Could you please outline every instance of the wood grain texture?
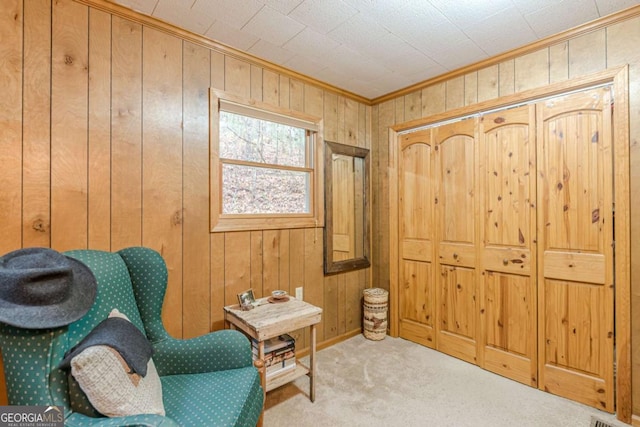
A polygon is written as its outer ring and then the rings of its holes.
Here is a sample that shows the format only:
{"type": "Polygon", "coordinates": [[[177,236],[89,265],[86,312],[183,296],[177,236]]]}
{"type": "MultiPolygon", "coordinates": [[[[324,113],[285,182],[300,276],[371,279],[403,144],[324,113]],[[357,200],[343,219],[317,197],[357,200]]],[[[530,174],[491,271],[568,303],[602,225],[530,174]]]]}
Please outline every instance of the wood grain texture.
{"type": "Polygon", "coordinates": [[[109,251],[111,247],[111,101],[111,14],[93,9],[89,9],[89,56],[88,133],[88,247],[96,249],[109,251]]]}
{"type": "MultiPolygon", "coordinates": [[[[50,172],[51,68],[51,0],[38,0],[24,2],[24,59],[22,148],[23,152],[23,183],[22,244],[26,247],[33,246],[50,247],[50,172]]],[[[3,23],[1,28],[11,28],[3,23]]]]}
{"type": "Polygon", "coordinates": [[[86,248],[88,243],[88,214],[87,210],[88,174],[88,150],[87,143],[88,121],[88,15],[89,11],[87,7],[69,0],[61,0],[53,4],[52,29],[51,148],[51,244],[54,249],[61,251],[72,249],[86,248]]]}
{"type": "Polygon", "coordinates": [[[142,244],[142,112],[143,108],[142,91],[142,27],[115,16],[112,21],[112,73],[111,104],[112,108],[111,139],[111,154],[112,158],[111,173],[111,242],[112,250],[116,250],[142,244]]]}
{"type": "Polygon", "coordinates": [[[142,180],[142,245],[155,249],[164,257],[169,273],[169,281],[163,307],[163,319],[169,333],[178,337],[182,335],[183,296],[182,279],[183,270],[182,257],[184,212],[182,202],[183,193],[182,90],[182,67],[183,57],[181,40],[155,30],[143,29],[143,41],[145,48],[142,64],[143,76],[143,89],[142,93],[144,109],[143,123],[142,180]]]}
{"type": "Polygon", "coordinates": [[[0,119],[0,142],[2,146],[0,153],[0,162],[3,166],[0,175],[0,184],[4,190],[0,201],[0,221],[3,225],[0,229],[0,252],[5,253],[22,246],[22,143],[21,139],[22,127],[22,102],[23,56],[22,52],[23,38],[23,22],[22,1],[13,0],[6,3],[0,15],[0,36],[3,41],[0,47],[0,55],[3,59],[0,65],[0,85],[3,95],[0,101],[0,109],[3,113],[0,119]]]}
{"type": "Polygon", "coordinates": [[[606,68],[606,29],[600,30],[586,34],[568,41],[569,77],[571,78],[599,71],[606,68]]]}
{"type": "Polygon", "coordinates": [[[568,41],[549,47],[549,81],[552,83],[563,81],[569,79],[569,60],[568,56],[569,52],[568,45],[569,47],[568,41]]]}
{"type": "Polygon", "coordinates": [[[549,83],[549,49],[543,49],[528,54],[521,57],[515,58],[514,63],[515,92],[520,92],[525,90],[543,86],[549,83]]]}
{"type": "Polygon", "coordinates": [[[210,332],[210,306],[201,302],[210,300],[210,239],[206,232],[209,226],[209,188],[208,184],[209,172],[209,140],[208,136],[209,124],[208,118],[210,77],[211,73],[210,53],[208,49],[189,43],[184,43],[183,48],[183,156],[183,238],[182,262],[183,266],[183,338],[190,338],[210,332]]]}

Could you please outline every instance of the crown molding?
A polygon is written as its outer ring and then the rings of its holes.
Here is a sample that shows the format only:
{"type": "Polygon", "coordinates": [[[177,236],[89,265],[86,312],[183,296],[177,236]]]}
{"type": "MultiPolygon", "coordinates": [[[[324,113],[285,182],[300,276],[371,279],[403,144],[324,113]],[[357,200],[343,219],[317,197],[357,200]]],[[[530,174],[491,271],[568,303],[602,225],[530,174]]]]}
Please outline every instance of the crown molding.
{"type": "Polygon", "coordinates": [[[148,16],[108,0],[72,0],[74,1],[166,33],[177,36],[192,43],[200,45],[234,58],[248,62],[346,97],[369,106],[376,105],[444,81],[482,69],[536,51],[609,26],[635,17],[640,15],[640,5],[634,6],[537,41],[508,51],[503,53],[398,90],[372,99],[365,97],[297,72],[203,36],[196,34],[154,17],[148,16]]]}
{"type": "Polygon", "coordinates": [[[72,0],[76,2],[93,8],[169,34],[228,56],[254,64],[294,79],[302,81],[368,105],[372,105],[370,99],[319,80],[278,65],[258,57],[203,36],[181,28],[157,18],[146,15],[108,0],[72,0]]]}
{"type": "Polygon", "coordinates": [[[435,84],[509,60],[560,43],[564,42],[581,35],[596,31],[614,24],[620,22],[633,18],[640,15],[640,4],[607,16],[592,21],[565,31],[508,51],[503,53],[452,71],[424,81],[370,100],[372,105],[380,104],[387,101],[422,89],[435,84]]]}

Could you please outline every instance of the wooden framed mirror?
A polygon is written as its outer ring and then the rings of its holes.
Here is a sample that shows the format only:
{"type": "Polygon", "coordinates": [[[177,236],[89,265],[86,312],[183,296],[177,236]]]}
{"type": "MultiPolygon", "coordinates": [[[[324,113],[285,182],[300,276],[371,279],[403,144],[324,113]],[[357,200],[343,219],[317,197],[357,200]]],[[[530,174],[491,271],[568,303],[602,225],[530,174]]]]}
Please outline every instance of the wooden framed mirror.
{"type": "Polygon", "coordinates": [[[325,141],[325,161],[324,165],[325,183],[324,273],[327,275],[370,267],[369,209],[369,173],[370,167],[369,150],[361,147],[350,146],[329,141],[325,141]]]}

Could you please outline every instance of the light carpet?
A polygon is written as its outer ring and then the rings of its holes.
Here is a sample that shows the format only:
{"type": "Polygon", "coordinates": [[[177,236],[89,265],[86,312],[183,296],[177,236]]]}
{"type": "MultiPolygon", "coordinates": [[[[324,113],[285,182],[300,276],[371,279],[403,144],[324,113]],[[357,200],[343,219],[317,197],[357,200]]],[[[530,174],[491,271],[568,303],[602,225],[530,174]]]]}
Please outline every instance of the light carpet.
{"type": "MultiPolygon", "coordinates": [[[[309,399],[309,381],[306,375],[289,384],[268,392],[265,406],[264,426],[321,427],[431,426],[446,427],[503,427],[566,427],[591,426],[592,416],[613,426],[628,426],[617,421],[614,415],[529,387],[484,370],[476,366],[403,339],[387,337],[380,341],[370,341],[359,335],[317,352],[316,399],[313,404],[309,399]]],[[[308,357],[302,360],[308,364],[308,357]]]]}

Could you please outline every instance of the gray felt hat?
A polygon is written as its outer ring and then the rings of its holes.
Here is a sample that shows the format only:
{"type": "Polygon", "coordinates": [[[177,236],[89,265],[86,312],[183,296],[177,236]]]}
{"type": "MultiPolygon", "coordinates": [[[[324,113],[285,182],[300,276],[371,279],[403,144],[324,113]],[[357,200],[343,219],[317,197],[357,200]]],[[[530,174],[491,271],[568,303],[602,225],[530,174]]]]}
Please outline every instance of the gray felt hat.
{"type": "Polygon", "coordinates": [[[90,269],[79,261],[47,248],[25,248],[8,253],[0,258],[0,322],[27,329],[40,329],[57,327],[69,324],[83,316],[93,304],[96,296],[96,280],[90,269]]]}

